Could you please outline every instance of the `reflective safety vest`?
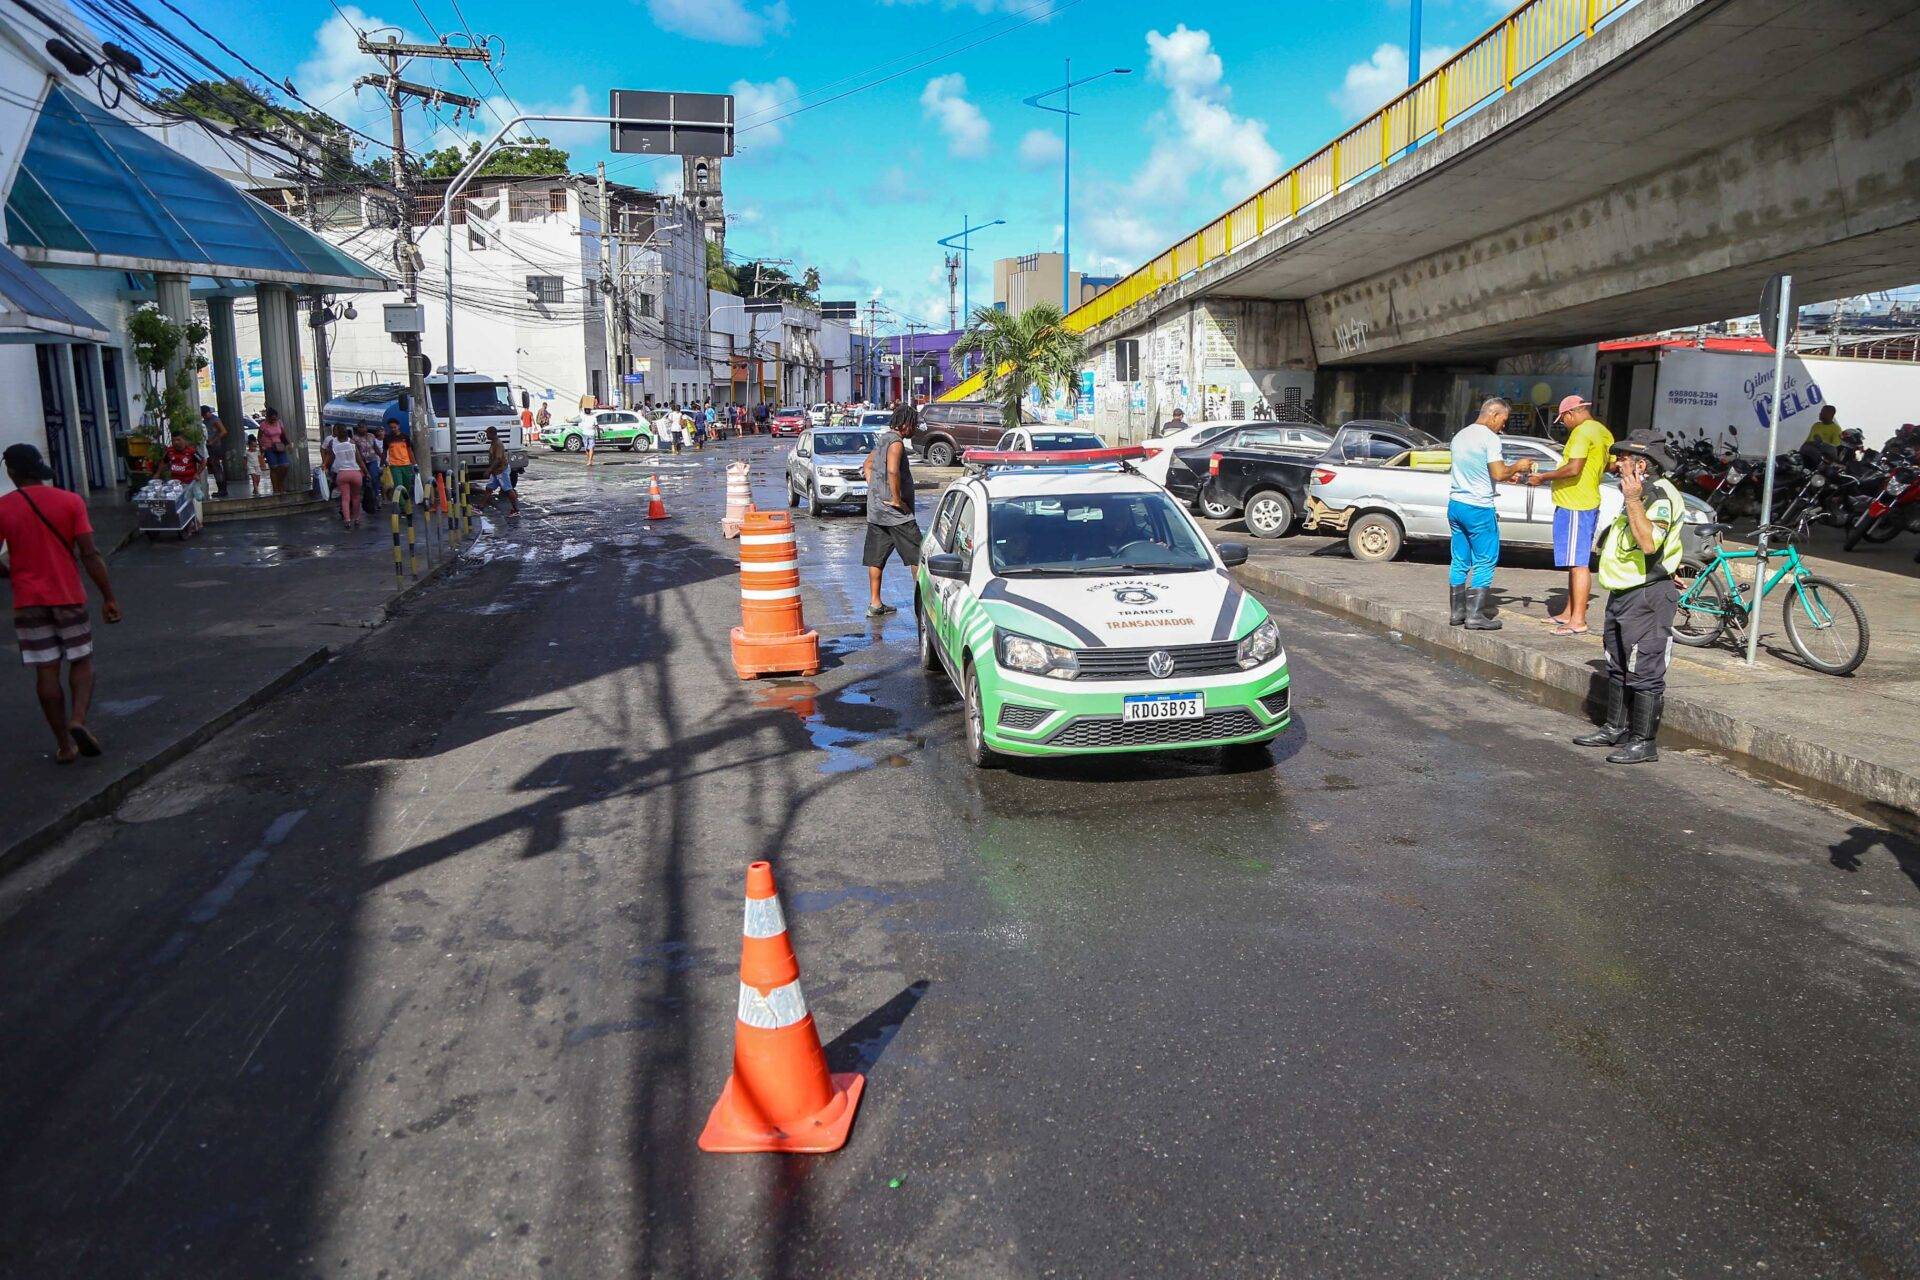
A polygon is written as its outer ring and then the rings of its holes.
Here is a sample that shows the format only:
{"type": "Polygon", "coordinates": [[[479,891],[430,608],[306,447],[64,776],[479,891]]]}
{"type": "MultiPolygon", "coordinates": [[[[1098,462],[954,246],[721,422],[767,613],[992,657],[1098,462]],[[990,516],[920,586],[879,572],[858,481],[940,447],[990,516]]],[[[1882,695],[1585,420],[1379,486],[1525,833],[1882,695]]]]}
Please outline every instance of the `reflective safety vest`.
{"type": "Polygon", "coordinates": [[[1651,558],[1642,552],[1633,534],[1624,507],[1609,528],[1601,546],[1598,574],[1600,585],[1610,592],[1630,590],[1673,575],[1680,565],[1683,553],[1682,522],[1685,511],[1684,501],[1678,489],[1664,477],[1652,482],[1644,496],[1647,518],[1657,529],[1665,524],[1665,536],[1651,558]]]}

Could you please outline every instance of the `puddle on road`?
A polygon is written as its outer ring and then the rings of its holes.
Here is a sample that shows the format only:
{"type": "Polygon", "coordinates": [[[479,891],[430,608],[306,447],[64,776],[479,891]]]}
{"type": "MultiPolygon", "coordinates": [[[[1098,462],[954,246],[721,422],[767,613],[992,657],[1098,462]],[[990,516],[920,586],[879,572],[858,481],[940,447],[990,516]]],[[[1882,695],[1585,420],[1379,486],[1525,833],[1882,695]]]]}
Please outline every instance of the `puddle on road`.
{"type": "Polygon", "coordinates": [[[905,756],[896,751],[880,759],[858,750],[860,746],[888,736],[898,725],[899,713],[878,703],[865,687],[871,681],[862,681],[826,694],[811,680],[766,681],[754,691],[754,704],[761,708],[788,712],[800,719],[812,745],[826,755],[817,767],[821,773],[834,774],[873,768],[881,764],[910,763],[905,756]]]}

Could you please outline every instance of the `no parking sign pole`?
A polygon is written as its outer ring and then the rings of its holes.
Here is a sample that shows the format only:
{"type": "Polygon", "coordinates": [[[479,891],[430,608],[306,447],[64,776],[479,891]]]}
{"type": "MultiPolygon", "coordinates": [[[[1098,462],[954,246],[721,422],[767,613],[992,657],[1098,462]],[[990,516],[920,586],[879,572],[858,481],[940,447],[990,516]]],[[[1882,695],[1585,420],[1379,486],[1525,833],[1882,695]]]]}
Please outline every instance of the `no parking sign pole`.
{"type": "Polygon", "coordinates": [[[1764,332],[1772,332],[1775,357],[1764,472],[1760,531],[1757,538],[1758,557],[1747,627],[1746,665],[1753,666],[1757,661],[1757,646],[1768,553],[1767,525],[1771,523],[1777,452],[1777,435],[1786,351],[1794,326],[1795,312],[1791,304],[1792,277],[1781,273],[1770,280],[1761,300],[1760,315],[1764,332]]]}

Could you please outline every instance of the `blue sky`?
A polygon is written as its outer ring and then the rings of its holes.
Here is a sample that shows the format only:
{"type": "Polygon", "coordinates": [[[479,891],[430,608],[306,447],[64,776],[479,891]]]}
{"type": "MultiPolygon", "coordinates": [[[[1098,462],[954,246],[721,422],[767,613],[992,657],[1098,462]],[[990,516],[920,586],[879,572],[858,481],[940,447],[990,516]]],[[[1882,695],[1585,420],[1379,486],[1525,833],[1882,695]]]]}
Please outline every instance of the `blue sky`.
{"type": "MultiPolygon", "coordinates": [[[[478,68],[470,73],[487,96],[509,95],[523,110],[604,111],[609,87],[735,92],[744,131],[726,173],[730,251],[819,266],[826,298],[878,298],[904,316],[945,324],[947,294],[937,239],[960,229],[963,215],[1008,223],[974,237],[975,304],[990,294],[992,258],[1059,247],[1061,220],[1058,118],[1022,106],[1022,97],[1060,83],[1068,55],[1076,77],[1114,66],[1133,69],[1075,93],[1074,265],[1096,273],[1129,269],[1313,151],[1405,82],[1408,0],[1221,0],[1204,6],[1113,0],[585,0],[541,6],[498,0],[433,0],[278,0],[267,23],[256,0],[176,0],[212,29],[246,34],[239,46],[263,69],[291,77],[303,96],[373,134],[387,131],[378,97],[348,87],[373,64],[354,50],[354,28],[399,27],[410,40],[471,29],[506,41],[497,84],[478,68]]],[[[1423,63],[1457,47],[1506,12],[1502,0],[1425,0],[1423,63]]],[[[483,131],[473,122],[416,110],[409,120],[409,144],[441,145],[483,131]]],[[[678,185],[677,163],[611,156],[609,177],[668,190],[678,185]]],[[[554,129],[583,170],[606,155],[600,128],[554,129]]],[[[467,92],[472,87],[443,64],[416,64],[406,74],[467,92]]]]}

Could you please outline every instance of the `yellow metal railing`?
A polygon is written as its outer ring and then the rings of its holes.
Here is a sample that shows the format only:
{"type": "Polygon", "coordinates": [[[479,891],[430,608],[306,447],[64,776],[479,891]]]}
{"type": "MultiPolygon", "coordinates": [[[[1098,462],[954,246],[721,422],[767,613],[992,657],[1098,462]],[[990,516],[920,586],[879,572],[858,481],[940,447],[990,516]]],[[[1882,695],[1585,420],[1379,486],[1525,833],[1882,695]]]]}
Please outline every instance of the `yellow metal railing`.
{"type": "MultiPolygon", "coordinates": [[[[1298,217],[1300,213],[1357,180],[1387,167],[1416,141],[1445,131],[1450,123],[1487,100],[1511,90],[1515,82],[1577,40],[1591,37],[1598,23],[1637,0],[1528,0],[1382,109],[1212,223],[1188,237],[1067,315],[1066,327],[1084,333],[1190,273],[1298,217]]],[[[977,373],[940,397],[946,401],[978,396],[985,376],[977,373]]]]}

